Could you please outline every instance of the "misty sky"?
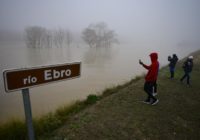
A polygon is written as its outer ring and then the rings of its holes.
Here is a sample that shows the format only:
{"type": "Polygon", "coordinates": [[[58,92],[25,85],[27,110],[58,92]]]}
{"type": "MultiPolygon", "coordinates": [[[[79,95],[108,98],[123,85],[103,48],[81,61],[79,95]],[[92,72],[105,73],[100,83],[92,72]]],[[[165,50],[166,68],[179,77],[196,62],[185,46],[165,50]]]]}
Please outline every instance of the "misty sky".
{"type": "Polygon", "coordinates": [[[35,25],[45,27],[50,29],[61,28],[69,29],[72,31],[80,32],[91,23],[103,22],[107,23],[109,28],[114,29],[119,35],[136,38],[148,38],[162,40],[169,39],[174,40],[194,42],[198,42],[200,35],[200,0],[0,0],[0,29],[22,30],[26,27],[35,25]]]}

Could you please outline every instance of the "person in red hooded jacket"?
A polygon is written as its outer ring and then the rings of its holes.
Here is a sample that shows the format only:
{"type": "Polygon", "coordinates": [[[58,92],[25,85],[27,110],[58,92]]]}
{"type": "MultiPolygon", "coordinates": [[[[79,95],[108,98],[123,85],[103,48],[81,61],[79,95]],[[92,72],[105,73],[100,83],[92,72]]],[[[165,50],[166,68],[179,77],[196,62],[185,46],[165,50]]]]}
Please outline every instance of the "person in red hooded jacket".
{"type": "Polygon", "coordinates": [[[139,62],[142,66],[148,70],[148,71],[145,77],[144,91],[148,94],[148,96],[146,100],[143,102],[145,103],[153,105],[157,104],[159,100],[154,97],[153,94],[153,88],[156,83],[158,74],[159,66],[158,58],[158,54],[155,52],[150,54],[151,61],[151,65],[148,66],[144,64],[140,59],[139,62]]]}

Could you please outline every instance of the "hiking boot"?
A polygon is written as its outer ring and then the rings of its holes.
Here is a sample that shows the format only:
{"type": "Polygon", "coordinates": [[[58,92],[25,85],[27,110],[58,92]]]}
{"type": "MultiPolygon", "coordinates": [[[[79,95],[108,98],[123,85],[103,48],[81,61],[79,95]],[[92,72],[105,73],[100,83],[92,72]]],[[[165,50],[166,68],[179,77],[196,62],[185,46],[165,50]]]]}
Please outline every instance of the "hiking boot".
{"type": "Polygon", "coordinates": [[[151,103],[151,105],[155,105],[160,101],[157,99],[151,103]]]}
{"type": "Polygon", "coordinates": [[[187,84],[187,87],[191,87],[191,85],[189,84],[187,84]]]}

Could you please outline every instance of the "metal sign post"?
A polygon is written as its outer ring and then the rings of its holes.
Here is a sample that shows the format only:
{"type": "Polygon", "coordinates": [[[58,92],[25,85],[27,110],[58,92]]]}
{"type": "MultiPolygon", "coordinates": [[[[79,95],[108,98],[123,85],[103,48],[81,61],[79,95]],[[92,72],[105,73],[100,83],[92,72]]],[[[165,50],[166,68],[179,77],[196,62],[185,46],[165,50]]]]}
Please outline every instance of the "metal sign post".
{"type": "Polygon", "coordinates": [[[29,88],[32,87],[49,83],[76,78],[80,77],[81,73],[81,65],[80,61],[75,63],[69,64],[61,64],[55,65],[45,66],[30,68],[8,70],[5,70],[3,73],[4,78],[5,90],[6,92],[10,92],[18,90],[22,90],[24,106],[26,121],[28,129],[29,140],[35,140],[34,137],[34,132],[32,120],[32,116],[30,99],[29,94],[29,88]]]}
{"type": "Polygon", "coordinates": [[[32,120],[32,118],[31,105],[29,93],[29,89],[27,87],[26,89],[22,89],[23,98],[24,106],[26,121],[28,130],[29,140],[35,140],[34,133],[33,125],[32,120]]]}

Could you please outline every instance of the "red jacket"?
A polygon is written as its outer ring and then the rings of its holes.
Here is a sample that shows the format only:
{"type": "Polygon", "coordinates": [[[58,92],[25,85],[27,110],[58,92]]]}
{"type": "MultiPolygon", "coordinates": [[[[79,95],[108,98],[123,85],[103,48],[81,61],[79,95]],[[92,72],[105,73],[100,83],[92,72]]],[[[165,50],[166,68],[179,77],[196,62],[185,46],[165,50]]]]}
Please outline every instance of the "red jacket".
{"type": "Polygon", "coordinates": [[[159,62],[157,61],[158,57],[158,54],[156,53],[152,53],[150,54],[151,62],[152,62],[150,66],[148,66],[144,64],[142,64],[144,68],[146,68],[148,71],[145,77],[145,81],[148,82],[155,82],[157,79],[159,67],[159,62]]]}

